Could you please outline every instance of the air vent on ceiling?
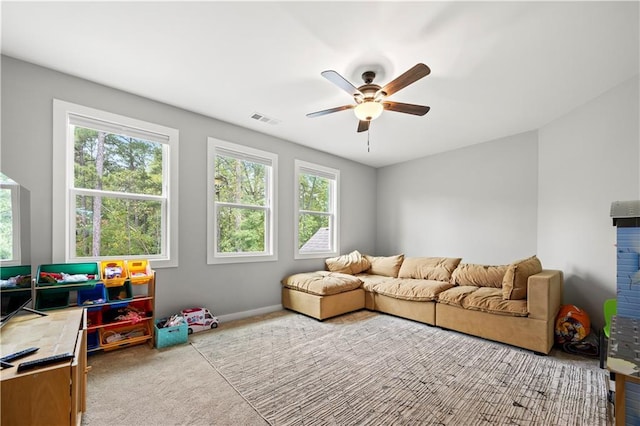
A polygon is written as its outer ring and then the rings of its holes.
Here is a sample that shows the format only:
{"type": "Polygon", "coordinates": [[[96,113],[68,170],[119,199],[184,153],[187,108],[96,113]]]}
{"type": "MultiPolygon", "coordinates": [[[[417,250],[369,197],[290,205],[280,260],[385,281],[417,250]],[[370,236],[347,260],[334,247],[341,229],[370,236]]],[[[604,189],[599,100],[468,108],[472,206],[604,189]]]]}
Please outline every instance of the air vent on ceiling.
{"type": "Polygon", "coordinates": [[[275,125],[280,123],[280,120],[278,120],[268,117],[263,114],[256,112],[251,115],[252,120],[253,119],[264,123],[272,124],[270,125],[275,125]]]}

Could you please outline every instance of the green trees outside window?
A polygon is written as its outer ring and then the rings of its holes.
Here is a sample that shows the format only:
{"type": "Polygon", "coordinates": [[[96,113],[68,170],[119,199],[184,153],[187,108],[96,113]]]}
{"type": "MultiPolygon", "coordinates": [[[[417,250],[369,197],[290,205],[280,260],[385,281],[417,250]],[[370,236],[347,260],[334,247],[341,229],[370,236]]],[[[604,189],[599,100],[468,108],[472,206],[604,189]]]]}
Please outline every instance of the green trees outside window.
{"type": "Polygon", "coordinates": [[[164,156],[163,144],[110,132],[74,126],[74,182],[73,186],[75,213],[75,253],[77,257],[131,256],[141,255],[150,256],[162,253],[162,233],[164,200],[163,193],[163,172],[164,156]]]}
{"type": "Polygon", "coordinates": [[[270,172],[270,166],[252,160],[236,158],[230,155],[217,154],[215,161],[215,175],[217,239],[216,252],[221,253],[263,253],[268,251],[267,235],[269,220],[268,180],[270,172]]]}

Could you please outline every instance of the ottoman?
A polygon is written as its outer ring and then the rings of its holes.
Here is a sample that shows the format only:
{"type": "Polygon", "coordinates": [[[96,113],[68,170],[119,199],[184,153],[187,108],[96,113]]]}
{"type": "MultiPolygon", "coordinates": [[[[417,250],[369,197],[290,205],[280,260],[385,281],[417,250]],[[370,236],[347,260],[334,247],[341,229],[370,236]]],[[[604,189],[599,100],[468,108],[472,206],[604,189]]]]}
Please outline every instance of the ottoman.
{"type": "Polygon", "coordinates": [[[282,303],[283,307],[312,317],[321,320],[365,308],[364,291],[361,287],[362,281],[355,276],[334,272],[318,271],[291,275],[282,280],[282,303]]]}

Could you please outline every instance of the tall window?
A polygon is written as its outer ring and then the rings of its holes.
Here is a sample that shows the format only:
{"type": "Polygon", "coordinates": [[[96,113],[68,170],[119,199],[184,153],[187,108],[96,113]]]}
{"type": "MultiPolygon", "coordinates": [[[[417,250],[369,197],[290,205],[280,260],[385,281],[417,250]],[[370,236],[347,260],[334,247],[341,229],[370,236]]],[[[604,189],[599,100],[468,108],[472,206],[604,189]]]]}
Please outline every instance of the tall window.
{"type": "Polygon", "coordinates": [[[177,185],[172,181],[177,175],[177,154],[178,130],[55,100],[54,108],[54,255],[64,262],[95,260],[106,258],[149,258],[156,267],[177,265],[177,185]],[[64,228],[64,232],[55,232],[57,226],[64,228]],[[59,253],[64,249],[64,257],[59,253]]]}
{"type": "Polygon", "coordinates": [[[229,263],[277,260],[276,235],[276,217],[275,213],[276,197],[277,156],[271,153],[215,139],[209,137],[208,144],[208,263],[229,263]]]}
{"type": "Polygon", "coordinates": [[[21,260],[20,256],[21,252],[20,239],[20,216],[19,185],[15,182],[0,172],[0,266],[13,266],[20,265],[21,260]]]}
{"type": "Polygon", "coordinates": [[[295,189],[296,211],[296,224],[295,259],[324,257],[339,254],[338,192],[339,171],[333,169],[297,160],[295,160],[295,172],[296,182],[295,189]]]}

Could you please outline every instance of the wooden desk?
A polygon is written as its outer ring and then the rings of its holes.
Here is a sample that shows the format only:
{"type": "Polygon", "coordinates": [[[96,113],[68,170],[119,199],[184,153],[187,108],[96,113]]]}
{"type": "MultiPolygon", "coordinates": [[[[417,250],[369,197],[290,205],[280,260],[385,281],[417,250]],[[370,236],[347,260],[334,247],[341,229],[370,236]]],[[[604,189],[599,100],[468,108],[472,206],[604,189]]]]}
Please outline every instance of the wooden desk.
{"type": "Polygon", "coordinates": [[[85,409],[85,399],[87,365],[85,317],[83,309],[66,309],[48,312],[45,317],[34,314],[17,315],[0,329],[0,349],[2,356],[30,347],[40,347],[38,351],[31,355],[11,362],[15,367],[0,370],[1,388],[1,422],[2,426],[25,425],[80,425],[81,416],[85,409]],[[21,362],[66,352],[73,352],[75,356],[73,360],[18,373],[16,368],[21,362]]]}
{"type": "MultiPolygon", "coordinates": [[[[616,426],[625,425],[626,421],[625,392],[626,382],[631,382],[640,384],[640,320],[636,319],[614,316],[611,323],[610,330],[610,336],[608,347],[607,368],[616,375],[615,382],[615,422],[616,426]]],[[[634,413],[635,417],[640,416],[640,413],[634,413]]]]}

